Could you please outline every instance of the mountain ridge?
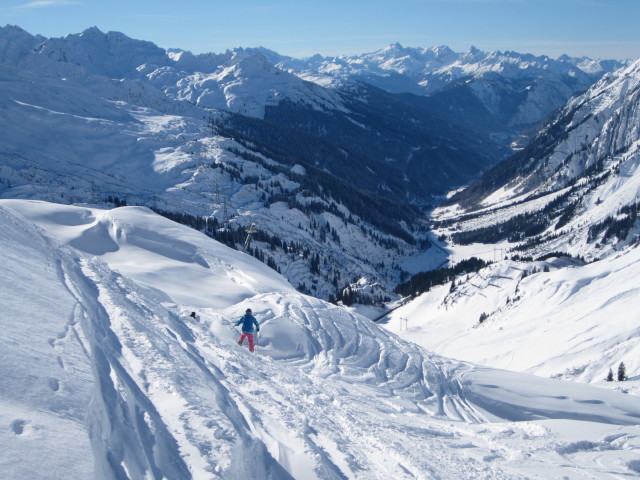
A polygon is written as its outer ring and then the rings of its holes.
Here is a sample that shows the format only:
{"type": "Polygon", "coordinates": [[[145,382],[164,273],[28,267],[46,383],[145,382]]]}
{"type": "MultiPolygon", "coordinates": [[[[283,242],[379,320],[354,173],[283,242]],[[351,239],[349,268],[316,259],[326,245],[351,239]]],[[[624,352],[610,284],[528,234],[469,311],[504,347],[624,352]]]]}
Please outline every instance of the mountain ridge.
{"type": "MultiPolygon", "coordinates": [[[[483,210],[498,209],[520,202],[525,206],[527,202],[558,203],[553,209],[553,216],[557,221],[555,229],[546,231],[549,239],[548,251],[562,250],[553,239],[553,233],[563,233],[576,244],[569,253],[595,258],[615,250],[615,243],[593,241],[604,232],[594,233],[594,226],[613,217],[620,217],[619,210],[623,208],[635,208],[640,190],[638,163],[640,130],[638,126],[640,95],[640,59],[604,78],[583,95],[575,98],[556,114],[555,118],[535,137],[530,145],[507,161],[497,165],[472,185],[450,199],[450,204],[458,203],[466,208],[477,209],[480,215],[483,210]],[[554,200],[561,193],[564,199],[554,200]]],[[[631,230],[635,229],[633,218],[629,218],[631,230]]]]}
{"type": "MultiPolygon", "coordinates": [[[[355,79],[330,89],[283,70],[286,66],[273,63],[279,55],[264,49],[239,49],[222,54],[197,55],[169,50],[113,32],[105,34],[96,28],[58,39],[31,38],[24,31],[5,26],[1,38],[16,36],[18,45],[40,44],[37,48],[13,50],[1,59],[23,84],[6,75],[5,109],[25,125],[45,125],[57,134],[47,138],[48,146],[40,141],[41,130],[15,131],[15,125],[5,116],[7,139],[2,147],[5,162],[1,184],[3,197],[16,195],[47,200],[102,203],[107,199],[150,206],[205,229],[202,217],[208,216],[208,231],[240,247],[244,229],[254,222],[265,232],[254,253],[283,269],[294,251],[302,253],[295,268],[286,267],[292,281],[300,288],[328,298],[359,276],[390,289],[407,275],[402,265],[434,242],[416,208],[432,206],[448,189],[458,187],[503,158],[515,129],[502,130],[503,118],[495,114],[461,76],[446,90],[432,97],[390,93],[355,79]],[[334,185],[324,187],[297,181],[293,169],[334,185]],[[281,231],[296,232],[286,245],[278,237],[281,231]],[[29,75],[41,75],[40,86],[29,85],[29,75]],[[388,214],[395,202],[402,215],[388,214]],[[377,212],[366,211],[366,204],[381,206],[377,212]],[[339,186],[345,183],[359,186],[351,191],[339,186]],[[224,232],[223,225],[234,227],[233,236],[224,232]],[[395,201],[382,207],[385,198],[395,201]],[[358,138],[356,146],[348,138],[358,138]]],[[[394,45],[381,54],[387,68],[402,68],[403,57],[420,58],[420,50],[394,45]]],[[[451,50],[438,46],[422,55],[453,61],[451,50]]],[[[474,50],[460,57],[480,62],[499,57],[474,50]]],[[[508,116],[519,111],[519,103],[509,100],[508,116]]],[[[441,264],[444,252],[431,250],[441,264]]],[[[506,100],[517,88],[505,92],[506,100]]]]}

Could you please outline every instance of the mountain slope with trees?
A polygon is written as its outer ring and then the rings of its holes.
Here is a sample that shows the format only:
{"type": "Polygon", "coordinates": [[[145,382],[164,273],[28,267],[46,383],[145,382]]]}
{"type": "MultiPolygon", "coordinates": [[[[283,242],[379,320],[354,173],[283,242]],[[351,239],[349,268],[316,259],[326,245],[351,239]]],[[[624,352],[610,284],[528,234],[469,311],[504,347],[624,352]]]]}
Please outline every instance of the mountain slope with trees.
{"type": "MultiPolygon", "coordinates": [[[[37,198],[57,202],[147,206],[201,230],[236,248],[243,248],[248,226],[255,224],[259,232],[247,251],[283,272],[300,290],[329,298],[360,277],[382,288],[381,298],[407,277],[406,259],[429,249],[433,240],[421,208],[434,205],[440,195],[470,181],[506,155],[508,141],[493,135],[498,116],[475,94],[447,96],[447,87],[453,92],[470,83],[457,76],[440,90],[430,89],[427,96],[387,91],[363,82],[368,76],[349,68],[336,70],[335,82],[312,82],[306,73],[319,59],[315,57],[290,68],[287,59],[265,49],[239,49],[221,54],[193,55],[188,52],[161,49],[153,44],[95,28],[56,39],[33,36],[14,26],[0,29],[3,94],[0,194],[4,197],[37,198]]],[[[552,81],[566,81],[572,73],[584,83],[605,71],[606,64],[590,64],[589,71],[570,58],[550,63],[544,59],[517,55],[490,55],[475,51],[467,55],[451,55],[443,50],[439,74],[461,68],[471,75],[484,75],[493,71],[522,80],[523,71],[540,72],[546,61],[552,81]]],[[[406,50],[393,48],[367,63],[371,76],[393,71],[419,82],[438,62],[413,70],[402,67],[406,50]]],[[[445,252],[435,249],[429,253],[440,259],[445,252]]],[[[432,55],[425,51],[416,59],[432,55]]]]}
{"type": "Polygon", "coordinates": [[[636,361],[640,336],[637,273],[640,239],[640,59],[600,80],[583,95],[575,98],[548,123],[527,148],[490,170],[483,177],[433,212],[433,225],[439,247],[449,251],[451,267],[414,276],[397,289],[411,301],[394,311],[386,321],[389,329],[443,354],[496,367],[597,384],[635,394],[639,393],[636,361]],[[613,382],[614,372],[623,364],[625,383],[613,382]]]}

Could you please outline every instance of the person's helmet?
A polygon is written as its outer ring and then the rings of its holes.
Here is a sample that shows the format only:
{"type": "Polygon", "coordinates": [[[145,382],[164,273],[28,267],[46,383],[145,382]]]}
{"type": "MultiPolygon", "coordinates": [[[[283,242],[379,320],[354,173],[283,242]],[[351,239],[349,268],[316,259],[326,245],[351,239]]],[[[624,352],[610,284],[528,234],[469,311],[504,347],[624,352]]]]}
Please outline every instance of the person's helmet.
{"type": "Polygon", "coordinates": [[[246,311],[246,313],[251,314],[252,312],[252,311],[249,307],[246,311]]]}

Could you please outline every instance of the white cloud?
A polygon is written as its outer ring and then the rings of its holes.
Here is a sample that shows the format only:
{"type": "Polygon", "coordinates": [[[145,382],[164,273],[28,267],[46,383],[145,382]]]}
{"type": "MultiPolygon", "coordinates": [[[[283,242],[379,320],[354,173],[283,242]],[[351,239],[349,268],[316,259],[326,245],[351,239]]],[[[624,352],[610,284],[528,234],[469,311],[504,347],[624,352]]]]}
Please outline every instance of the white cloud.
{"type": "Polygon", "coordinates": [[[19,8],[36,8],[57,6],[72,5],[77,5],[82,3],[78,1],[68,0],[35,0],[19,6],[19,8]]]}

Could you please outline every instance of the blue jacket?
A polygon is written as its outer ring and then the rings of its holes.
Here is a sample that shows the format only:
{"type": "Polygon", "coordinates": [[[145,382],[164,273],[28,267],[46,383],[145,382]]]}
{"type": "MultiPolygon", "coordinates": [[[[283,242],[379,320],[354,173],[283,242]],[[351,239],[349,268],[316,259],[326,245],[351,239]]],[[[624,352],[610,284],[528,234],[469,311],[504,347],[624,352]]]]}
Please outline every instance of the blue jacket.
{"type": "Polygon", "coordinates": [[[247,313],[236,322],[235,326],[241,325],[239,324],[242,323],[242,333],[254,333],[254,324],[258,332],[260,328],[258,321],[254,318],[252,314],[247,313]]]}

